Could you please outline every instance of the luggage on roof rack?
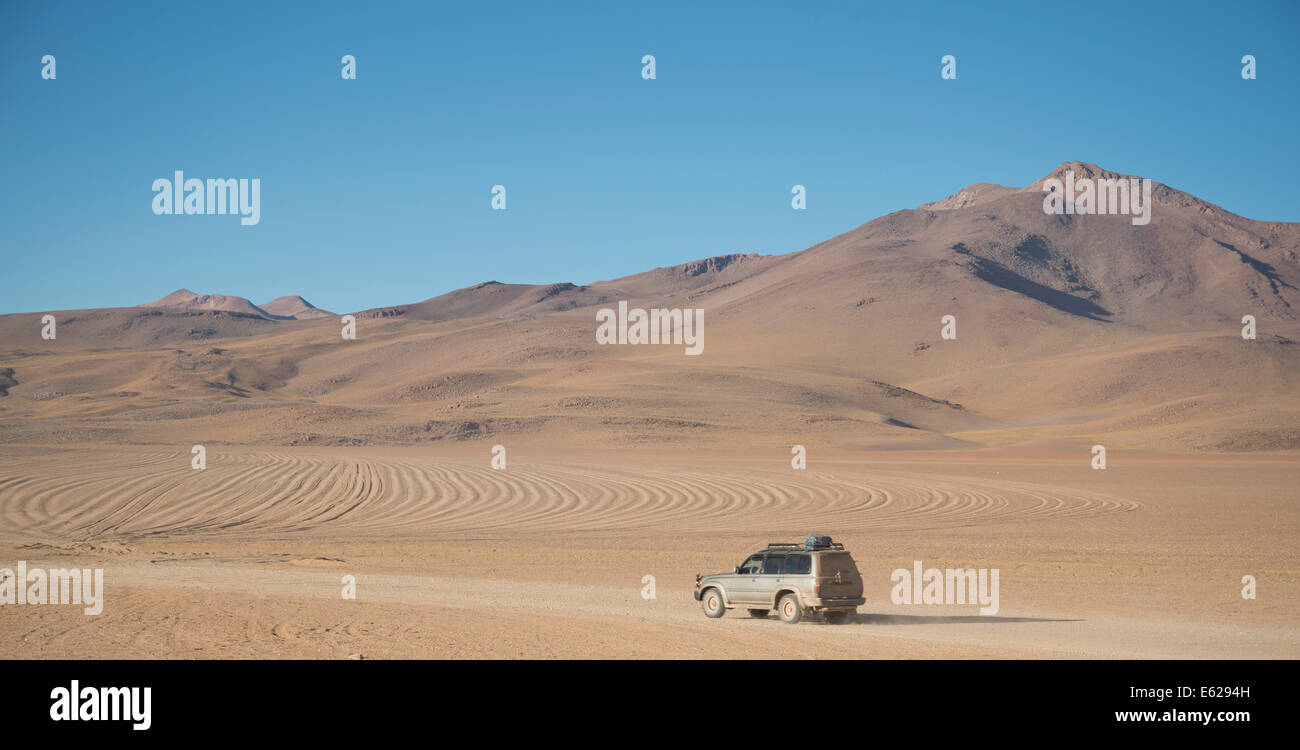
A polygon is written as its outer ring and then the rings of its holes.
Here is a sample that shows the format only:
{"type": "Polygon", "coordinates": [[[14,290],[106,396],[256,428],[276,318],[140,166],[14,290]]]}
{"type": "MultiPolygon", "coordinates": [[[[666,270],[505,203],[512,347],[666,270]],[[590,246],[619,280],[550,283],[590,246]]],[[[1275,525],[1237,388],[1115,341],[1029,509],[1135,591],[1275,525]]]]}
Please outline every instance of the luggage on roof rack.
{"type": "Polygon", "coordinates": [[[822,549],[831,548],[833,543],[831,536],[811,535],[805,538],[804,546],[808,549],[822,549]]]}
{"type": "Polygon", "coordinates": [[[820,535],[810,535],[801,543],[768,543],[767,550],[808,550],[812,551],[821,550],[844,550],[843,544],[832,541],[831,537],[820,535]]]}

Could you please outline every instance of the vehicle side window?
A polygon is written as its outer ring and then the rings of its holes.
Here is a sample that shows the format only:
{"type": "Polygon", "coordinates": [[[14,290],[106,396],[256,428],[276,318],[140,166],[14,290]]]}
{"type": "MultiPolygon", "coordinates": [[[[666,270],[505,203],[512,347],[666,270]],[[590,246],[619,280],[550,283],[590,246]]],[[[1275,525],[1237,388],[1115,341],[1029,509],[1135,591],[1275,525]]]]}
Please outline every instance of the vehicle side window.
{"type": "Polygon", "coordinates": [[[796,554],[788,557],[785,566],[784,574],[793,575],[806,575],[811,573],[811,559],[809,555],[801,554],[796,554]]]}
{"type": "Polygon", "coordinates": [[[762,569],[762,574],[781,574],[783,571],[783,565],[787,556],[782,554],[780,555],[769,555],[765,558],[762,569]]]}
{"type": "Polygon", "coordinates": [[[741,566],[741,575],[751,575],[759,573],[762,563],[762,554],[756,554],[747,559],[741,566]]]}

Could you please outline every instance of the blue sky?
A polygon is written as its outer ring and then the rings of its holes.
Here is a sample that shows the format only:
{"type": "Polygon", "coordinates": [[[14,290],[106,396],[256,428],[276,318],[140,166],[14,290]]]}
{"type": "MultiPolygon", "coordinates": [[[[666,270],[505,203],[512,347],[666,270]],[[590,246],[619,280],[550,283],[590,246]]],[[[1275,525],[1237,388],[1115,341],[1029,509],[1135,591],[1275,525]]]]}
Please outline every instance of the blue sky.
{"type": "Polygon", "coordinates": [[[786,3],[746,2],[243,3],[5,3],[0,6],[0,259],[0,313],[134,305],[179,289],[244,296],[258,303],[291,293],[338,312],[420,300],[481,281],[587,283],[729,252],[797,251],[891,211],[943,197],[974,181],[1024,186],[1069,158],[1150,177],[1255,219],[1299,221],[1300,3],[786,3]],[[246,228],[233,216],[155,216],[151,183],[179,168],[192,178],[261,178],[261,222],[246,228]],[[497,183],[508,189],[508,210],[492,211],[490,189],[497,183]],[[1240,78],[1242,54],[1257,56],[1258,80],[1240,78]],[[958,80],[942,81],[940,57],[956,55],[958,80]],[[790,188],[807,186],[808,210],[790,208],[790,188]],[[342,55],[357,57],[357,80],[340,78],[342,55]],[[656,55],[657,80],[641,79],[643,54],[656,55]],[[41,57],[57,58],[57,80],[41,79],[41,57]]]}

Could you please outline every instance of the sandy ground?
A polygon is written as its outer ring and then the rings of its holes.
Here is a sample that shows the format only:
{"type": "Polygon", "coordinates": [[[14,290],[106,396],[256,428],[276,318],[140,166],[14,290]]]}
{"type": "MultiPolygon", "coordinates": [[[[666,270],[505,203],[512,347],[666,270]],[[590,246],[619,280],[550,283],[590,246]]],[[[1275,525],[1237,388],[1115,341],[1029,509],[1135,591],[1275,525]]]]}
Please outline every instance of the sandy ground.
{"type": "Polygon", "coordinates": [[[0,658],[702,658],[1244,658],[1300,658],[1300,506],[1295,502],[1300,470],[1298,454],[1206,455],[1111,454],[1107,471],[1091,470],[1087,453],[1005,449],[958,452],[812,452],[805,472],[790,469],[788,448],[726,453],[642,450],[576,453],[553,446],[512,449],[506,470],[490,469],[488,444],[437,450],[417,448],[210,449],[206,470],[190,469],[190,454],[175,447],[0,446],[0,567],[103,567],[106,588],[103,614],[88,617],[75,605],[0,606],[0,658]],[[720,620],[706,620],[691,595],[695,573],[725,571],[768,541],[797,540],[808,533],[827,533],[848,545],[864,574],[868,602],[850,624],[835,627],[813,619],[794,626],[733,611],[720,620]],[[1000,611],[981,617],[976,606],[892,604],[890,573],[919,559],[928,567],[999,568],[1000,611]],[[1258,599],[1242,599],[1242,575],[1257,577],[1258,599]],[[357,599],[341,598],[344,575],[356,576],[357,599]],[[646,575],[655,576],[655,598],[642,597],[646,575]]]}

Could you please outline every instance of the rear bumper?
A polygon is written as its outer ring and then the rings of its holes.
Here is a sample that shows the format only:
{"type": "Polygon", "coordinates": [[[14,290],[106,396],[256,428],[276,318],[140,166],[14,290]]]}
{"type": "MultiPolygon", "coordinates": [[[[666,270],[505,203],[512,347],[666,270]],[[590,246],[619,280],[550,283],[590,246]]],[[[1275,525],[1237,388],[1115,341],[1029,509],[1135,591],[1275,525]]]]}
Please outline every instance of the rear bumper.
{"type": "Polygon", "coordinates": [[[814,608],[836,609],[841,608],[847,609],[856,607],[865,604],[866,599],[862,597],[850,598],[832,598],[804,597],[803,602],[804,606],[814,608]]]}

